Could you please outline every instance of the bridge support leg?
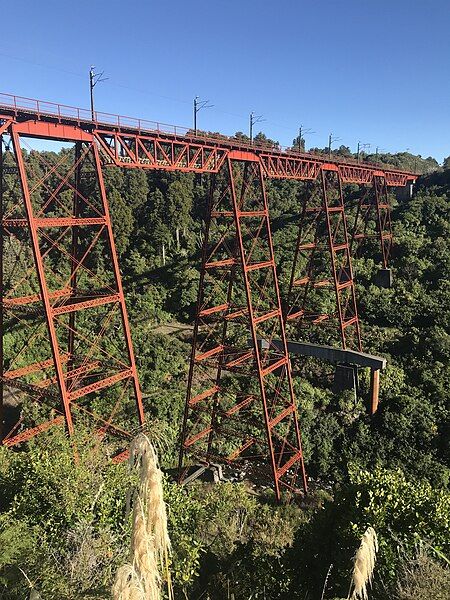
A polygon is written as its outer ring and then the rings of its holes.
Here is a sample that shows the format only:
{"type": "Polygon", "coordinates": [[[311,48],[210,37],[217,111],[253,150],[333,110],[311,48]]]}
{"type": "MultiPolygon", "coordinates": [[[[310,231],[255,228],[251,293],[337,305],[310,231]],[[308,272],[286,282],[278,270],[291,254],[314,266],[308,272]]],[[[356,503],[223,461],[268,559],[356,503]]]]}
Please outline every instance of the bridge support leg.
{"type": "Polygon", "coordinates": [[[347,227],[341,178],[338,172],[322,170],[322,184],[324,205],[326,217],[328,240],[331,262],[342,347],[362,351],[361,335],[356,300],[356,296],[347,227]]]}
{"type": "Polygon", "coordinates": [[[374,176],[374,188],[376,201],[377,219],[377,231],[379,239],[381,254],[382,269],[388,269],[389,260],[392,247],[392,239],[393,241],[390,208],[386,180],[384,176],[374,176]]]}
{"type": "Polygon", "coordinates": [[[360,252],[364,240],[376,237],[378,239],[381,267],[375,279],[375,283],[380,287],[388,288],[392,287],[392,274],[389,263],[393,240],[392,228],[388,190],[385,177],[381,175],[374,175],[372,187],[363,186],[357,208],[350,243],[352,256],[357,256],[360,252]],[[370,225],[371,221],[374,225],[376,230],[371,230],[370,225]]]}
{"type": "MultiPolygon", "coordinates": [[[[113,452],[129,441],[127,400],[134,397],[139,426],[144,423],[144,414],[108,205],[97,146],[91,135],[84,133],[76,138],[74,153],[67,152],[51,158],[41,153],[24,154],[22,145],[28,145],[28,138],[21,138],[20,126],[12,123],[4,135],[9,135],[13,152],[8,153],[8,170],[6,175],[3,159],[2,181],[8,180],[7,206],[3,205],[2,232],[4,245],[8,242],[8,257],[16,253],[16,260],[7,260],[12,272],[2,280],[2,310],[8,313],[9,354],[2,359],[2,383],[9,388],[31,396],[41,404],[39,417],[48,418],[24,429],[20,421],[4,437],[3,444],[10,446],[23,442],[55,425],[64,423],[70,436],[74,433],[77,415],[82,414],[92,426],[92,436],[96,440],[110,434],[119,438],[112,446],[113,452]],[[108,402],[98,402],[98,391],[108,389],[108,402]]],[[[59,139],[69,142],[75,141],[62,130],[59,139]]],[[[28,125],[31,135],[34,125],[31,121],[28,125]]],[[[36,137],[40,137],[41,131],[36,125],[36,137]]]]}
{"type": "Polygon", "coordinates": [[[319,186],[313,187],[312,192],[303,205],[291,276],[288,298],[287,323],[298,323],[300,327],[337,323],[337,331],[342,347],[361,351],[361,340],[348,232],[343,198],[342,185],[339,173],[333,170],[321,170],[319,186]],[[331,312],[323,312],[322,306],[330,305],[330,294],[334,294],[335,311],[331,312]]]}
{"type": "Polygon", "coordinates": [[[231,463],[241,458],[248,458],[256,469],[261,459],[269,466],[277,500],[281,498],[282,490],[296,491],[299,476],[306,491],[307,486],[299,427],[281,305],[263,172],[258,160],[241,161],[230,156],[217,178],[210,200],[204,244],[200,283],[180,452],[180,480],[184,479],[183,467],[188,460],[216,461],[221,459],[231,463]],[[263,347],[257,342],[262,338],[268,342],[263,347]],[[249,336],[253,342],[249,350],[248,343],[249,336]]]}
{"type": "Polygon", "coordinates": [[[370,394],[371,395],[370,402],[370,414],[373,415],[377,412],[378,408],[379,400],[380,373],[381,370],[371,369],[370,394]]]}
{"type": "MultiPolygon", "coordinates": [[[[82,143],[76,142],[74,150],[74,182],[73,205],[73,216],[77,219],[80,215],[81,170],[81,161],[82,143]]],[[[73,225],[71,234],[72,238],[71,243],[71,263],[70,267],[71,271],[69,286],[73,294],[77,295],[78,248],[79,250],[79,226],[73,225]]],[[[74,362],[76,316],[76,311],[69,313],[68,350],[68,369],[73,368],[74,362]]]]}

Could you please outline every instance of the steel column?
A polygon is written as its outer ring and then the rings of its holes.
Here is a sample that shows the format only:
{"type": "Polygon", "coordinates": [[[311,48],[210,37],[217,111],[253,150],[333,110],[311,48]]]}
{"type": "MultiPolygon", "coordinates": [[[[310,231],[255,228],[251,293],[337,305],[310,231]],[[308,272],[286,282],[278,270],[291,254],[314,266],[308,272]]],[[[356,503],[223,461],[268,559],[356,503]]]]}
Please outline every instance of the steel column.
{"type": "Polygon", "coordinates": [[[328,240],[338,315],[342,348],[350,347],[362,351],[361,333],[357,309],[356,296],[347,227],[341,178],[339,172],[322,170],[322,186],[327,225],[328,240]],[[330,199],[330,192],[333,188],[336,193],[334,199],[330,199]],[[353,338],[349,334],[350,330],[354,334],[353,338]]]}
{"type": "MultiPolygon", "coordinates": [[[[81,158],[81,142],[76,142],[74,155],[75,171],[75,176],[73,196],[73,217],[78,220],[80,213],[80,184],[81,170],[80,166],[81,158]]],[[[79,227],[75,224],[72,228],[71,255],[71,272],[69,285],[74,295],[77,295],[77,266],[78,262],[79,232],[79,227]]],[[[72,311],[69,316],[68,348],[69,360],[68,371],[73,367],[75,337],[75,325],[76,312],[72,311]]]]}
{"type": "Polygon", "coordinates": [[[384,269],[387,269],[392,245],[392,230],[390,210],[386,180],[385,176],[374,176],[374,185],[376,202],[377,220],[377,230],[379,238],[381,253],[382,264],[384,269]]]}
{"type": "Polygon", "coordinates": [[[51,350],[55,367],[58,385],[64,409],[66,424],[69,435],[72,435],[74,430],[69,397],[65,382],[61,358],[52,312],[45,274],[43,261],[39,243],[38,235],[28,182],[19,137],[14,125],[11,128],[11,136],[15,157],[19,171],[20,181],[30,234],[34,259],[37,273],[41,297],[44,306],[45,316],[51,344],[51,350]]]}
{"type": "Polygon", "coordinates": [[[114,277],[119,297],[122,324],[125,333],[127,353],[132,373],[132,379],[139,421],[140,425],[144,425],[145,419],[142,398],[139,382],[129,324],[118,261],[109,209],[103,177],[102,168],[97,145],[93,142],[92,146],[94,154],[97,180],[100,188],[100,195],[107,226],[108,240],[112,261],[114,277]]]}

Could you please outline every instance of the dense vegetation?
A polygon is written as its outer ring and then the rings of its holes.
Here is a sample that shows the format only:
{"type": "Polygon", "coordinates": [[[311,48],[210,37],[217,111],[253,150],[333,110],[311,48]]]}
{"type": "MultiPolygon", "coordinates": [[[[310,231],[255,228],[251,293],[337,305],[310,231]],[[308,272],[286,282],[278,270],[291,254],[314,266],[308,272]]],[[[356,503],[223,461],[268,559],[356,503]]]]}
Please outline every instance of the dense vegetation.
{"type": "MultiPolygon", "coordinates": [[[[330,366],[304,360],[295,365],[295,386],[300,408],[307,468],[313,479],[310,497],[286,506],[275,506],[270,489],[256,491],[246,483],[179,487],[167,477],[166,490],[174,552],[173,569],[176,598],[222,598],[319,599],[331,564],[325,599],[347,596],[352,556],[367,525],[375,527],[381,544],[372,597],[380,599],[447,598],[450,593],[448,558],[450,554],[449,428],[450,346],[450,169],[437,169],[432,159],[398,155],[382,157],[397,167],[437,171],[422,177],[411,200],[392,198],[396,241],[393,252],[394,288],[381,290],[372,283],[377,266],[374,247],[367,246],[355,264],[365,349],[388,357],[388,370],[382,375],[381,403],[376,417],[370,420],[363,402],[346,393],[334,395],[330,387],[330,366]]],[[[113,574],[126,557],[130,523],[124,518],[129,482],[124,464],[110,467],[103,451],[79,430],[80,461],[73,464],[72,448],[63,431],[57,429],[33,440],[18,453],[0,448],[0,598],[25,599],[33,587],[45,599],[107,598],[113,574]]],[[[191,324],[195,308],[202,229],[208,184],[207,177],[173,173],[128,171],[109,168],[106,178],[143,392],[164,467],[174,466],[178,431],[185,395],[189,333],[177,324],[191,324]]],[[[283,287],[289,272],[301,184],[285,181],[267,182],[273,220],[275,249],[283,287]]],[[[362,392],[369,385],[362,374],[362,392]]]]}

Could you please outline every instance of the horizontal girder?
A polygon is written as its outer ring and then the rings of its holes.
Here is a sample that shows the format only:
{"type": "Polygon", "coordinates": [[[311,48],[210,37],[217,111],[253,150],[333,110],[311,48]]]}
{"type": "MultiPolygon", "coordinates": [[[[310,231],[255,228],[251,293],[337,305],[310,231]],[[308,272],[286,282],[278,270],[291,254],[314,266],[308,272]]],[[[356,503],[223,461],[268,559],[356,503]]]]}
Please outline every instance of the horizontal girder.
{"type": "Polygon", "coordinates": [[[0,93],[0,127],[6,127],[13,119],[17,131],[20,135],[43,138],[90,142],[93,136],[97,143],[104,163],[121,167],[205,173],[217,173],[228,157],[234,160],[261,161],[265,177],[301,180],[316,180],[322,170],[338,170],[343,183],[371,184],[375,176],[384,176],[388,187],[402,187],[418,178],[415,174],[350,160],[342,160],[321,155],[302,153],[293,150],[283,151],[276,145],[249,144],[235,138],[218,135],[195,133],[190,129],[104,113],[95,112],[93,116],[88,110],[0,93]]]}

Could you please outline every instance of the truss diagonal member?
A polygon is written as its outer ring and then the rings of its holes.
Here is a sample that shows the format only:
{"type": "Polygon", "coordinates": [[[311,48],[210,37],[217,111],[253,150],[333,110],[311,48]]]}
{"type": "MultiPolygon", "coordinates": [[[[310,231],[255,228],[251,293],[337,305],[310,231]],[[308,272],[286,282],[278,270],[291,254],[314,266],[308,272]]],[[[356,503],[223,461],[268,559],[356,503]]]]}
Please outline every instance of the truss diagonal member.
{"type": "MultiPolygon", "coordinates": [[[[90,208],[100,216],[102,216],[102,214],[89,200],[86,196],[81,193],[79,189],[77,189],[75,185],[70,183],[65,176],[61,174],[58,170],[57,165],[53,167],[46,159],[39,155],[39,160],[46,166],[51,169],[52,173],[60,180],[61,184],[67,184],[68,188],[72,191],[90,208]]],[[[91,157],[91,151],[94,146],[94,142],[90,142],[85,151],[84,158],[87,159],[91,157]]],[[[38,182],[34,187],[34,192],[39,186],[38,182]]],[[[61,161],[68,161],[68,157],[64,157],[61,161]]],[[[45,181],[46,177],[44,177],[42,183],[45,181]]]]}

